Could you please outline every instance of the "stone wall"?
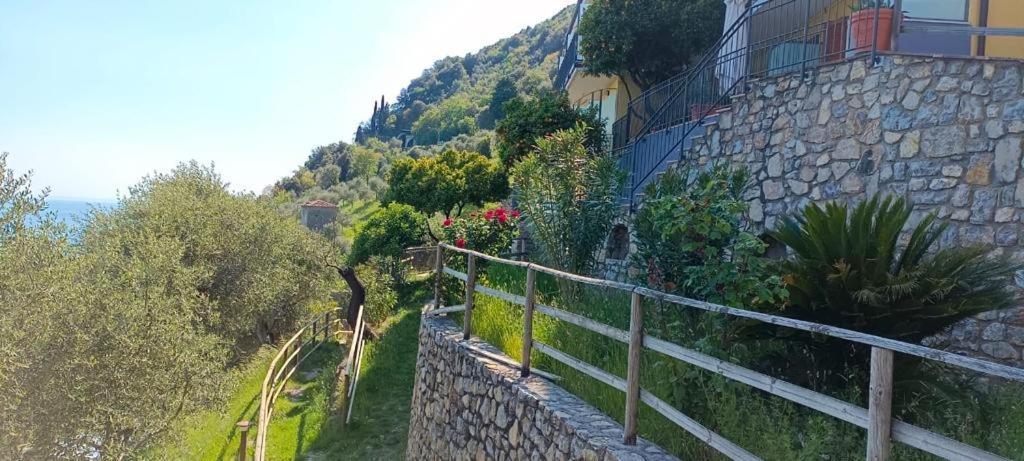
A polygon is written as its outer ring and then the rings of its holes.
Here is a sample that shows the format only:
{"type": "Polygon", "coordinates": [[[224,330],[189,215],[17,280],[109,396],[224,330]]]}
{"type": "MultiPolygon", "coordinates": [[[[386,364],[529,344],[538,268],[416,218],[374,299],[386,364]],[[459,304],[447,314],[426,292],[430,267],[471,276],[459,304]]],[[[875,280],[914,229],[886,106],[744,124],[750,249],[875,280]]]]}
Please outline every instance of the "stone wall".
{"type": "Polygon", "coordinates": [[[615,421],[547,380],[538,377],[520,378],[518,369],[480,355],[476,351],[483,351],[506,358],[500,351],[478,340],[461,341],[461,330],[449,319],[425,316],[422,320],[407,453],[408,460],[553,460],[576,459],[600,461],[624,460],[676,460],[660,448],[642,440],[635,446],[622,445],[623,430],[615,421]]]}
{"type": "MultiPolygon", "coordinates": [[[[1024,249],[1020,246],[1024,208],[1024,171],[1021,167],[1024,132],[1024,63],[1019,61],[885,56],[877,67],[863,59],[824,67],[809,76],[791,75],[754,82],[751,90],[718,116],[701,142],[684,154],[685,162],[702,164],[721,161],[748,168],[757,182],[749,192],[750,219],[763,229],[772,228],[781,216],[792,214],[809,202],[858,201],[876,193],[906,196],[915,204],[914,223],[932,211],[952,223],[940,242],[946,246],[982,243],[994,245],[996,254],[1006,253],[1024,259],[1024,249]]],[[[929,342],[933,345],[1011,363],[1024,363],[1024,308],[992,313],[959,324],[948,333],[929,342]]]]}

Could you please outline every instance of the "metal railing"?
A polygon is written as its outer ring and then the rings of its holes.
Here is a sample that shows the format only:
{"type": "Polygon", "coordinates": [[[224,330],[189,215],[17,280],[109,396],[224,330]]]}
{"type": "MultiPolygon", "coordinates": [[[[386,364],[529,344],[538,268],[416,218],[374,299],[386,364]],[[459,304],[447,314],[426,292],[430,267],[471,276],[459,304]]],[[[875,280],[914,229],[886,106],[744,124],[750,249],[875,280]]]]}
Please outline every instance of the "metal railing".
{"type": "Polygon", "coordinates": [[[630,181],[624,191],[633,205],[637,193],[672,155],[682,155],[682,146],[695,130],[712,114],[729,103],[731,98],[745,93],[751,79],[803,72],[819,66],[891,49],[891,35],[884,35],[885,30],[895,30],[899,15],[894,13],[891,25],[879,22],[883,12],[882,4],[877,2],[875,8],[852,14],[846,6],[849,2],[832,0],[748,0],[747,8],[712,47],[707,50],[695,64],[682,74],[646,91],[630,104],[626,115],[615,122],[613,129],[614,146],[623,158],[619,164],[629,172],[630,181]],[[645,136],[677,126],[684,127],[667,135],[672,138],[660,152],[629,152],[645,136]]]}
{"type": "Polygon", "coordinates": [[[568,47],[563,52],[555,78],[554,83],[554,88],[563,88],[576,67],[582,64],[582,59],[579,52],[579,42],[580,38],[578,34],[573,34],[568,47]]]}
{"type": "Polygon", "coordinates": [[[579,110],[596,110],[600,114],[603,110],[604,101],[610,96],[613,90],[609,88],[593,91],[578,98],[573,104],[574,109],[579,110]]]}
{"type": "Polygon", "coordinates": [[[463,312],[463,335],[467,340],[472,334],[473,311],[476,293],[494,297],[524,308],[521,376],[531,375],[531,353],[536,351],[625,393],[624,444],[636,444],[639,402],[643,403],[692,434],[728,458],[743,460],[756,460],[760,458],[711,430],[641,387],[641,352],[651,350],[867,430],[867,460],[885,460],[889,457],[893,440],[946,459],[1001,460],[1005,458],[894,418],[891,410],[893,391],[893,363],[896,352],[1018,382],[1024,382],[1024,369],[1012,367],[918,345],[841,328],[705,302],[634,285],[571,274],[531,263],[509,260],[443,244],[437,248],[434,313],[463,312]],[[655,300],[685,308],[722,314],[830,337],[871,347],[868,409],[864,408],[810,389],[804,388],[644,333],[643,307],[646,300],[655,300]],[[628,331],[537,302],[536,287],[538,273],[545,273],[560,279],[630,293],[630,322],[628,331]],[[629,345],[625,380],[538,341],[533,337],[533,322],[537,312],[629,345]],[[524,297],[478,284],[477,259],[526,269],[524,297]],[[463,281],[466,285],[464,305],[441,307],[443,274],[463,281]],[[465,256],[467,271],[461,272],[443,264],[445,249],[465,256]]]}

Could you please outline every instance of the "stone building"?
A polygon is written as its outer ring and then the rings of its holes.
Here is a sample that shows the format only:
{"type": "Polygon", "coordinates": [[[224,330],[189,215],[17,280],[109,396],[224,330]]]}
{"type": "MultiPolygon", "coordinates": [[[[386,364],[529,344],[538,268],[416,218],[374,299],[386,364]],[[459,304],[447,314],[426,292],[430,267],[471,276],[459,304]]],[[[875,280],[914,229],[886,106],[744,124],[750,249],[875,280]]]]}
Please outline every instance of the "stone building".
{"type": "MultiPolygon", "coordinates": [[[[932,212],[951,224],[939,242],[944,246],[991,244],[994,256],[1008,255],[1024,261],[1024,162],[1024,37],[1024,18],[1006,13],[1013,2],[897,1],[895,8],[880,3],[878,22],[871,11],[851,12],[846,0],[725,0],[731,11],[721,40],[680,75],[639,93],[608,129],[615,153],[628,179],[621,198],[624,210],[599,256],[598,275],[624,281],[635,269],[629,259],[634,251],[631,216],[642,204],[645,187],[675,165],[697,166],[724,163],[749,170],[754,180],[745,197],[750,206],[748,219],[756,233],[773,229],[781,217],[794,214],[809,203],[857,202],[876,194],[906,197],[914,206],[913,224],[932,212]],[[927,18],[942,18],[941,24],[927,18]]],[[[1024,365],[1024,307],[970,318],[928,344],[1011,364],[1024,365]]],[[[573,93],[586,80],[585,64],[576,63],[561,86],[573,93]]],[[[781,258],[785,249],[773,248],[771,254],[781,258]]],[[[564,55],[574,57],[573,39],[564,55]]]]}
{"type": "Polygon", "coordinates": [[[316,231],[322,230],[324,226],[335,221],[338,211],[337,206],[328,202],[321,200],[314,200],[301,205],[300,218],[302,224],[311,230],[316,231]]]}

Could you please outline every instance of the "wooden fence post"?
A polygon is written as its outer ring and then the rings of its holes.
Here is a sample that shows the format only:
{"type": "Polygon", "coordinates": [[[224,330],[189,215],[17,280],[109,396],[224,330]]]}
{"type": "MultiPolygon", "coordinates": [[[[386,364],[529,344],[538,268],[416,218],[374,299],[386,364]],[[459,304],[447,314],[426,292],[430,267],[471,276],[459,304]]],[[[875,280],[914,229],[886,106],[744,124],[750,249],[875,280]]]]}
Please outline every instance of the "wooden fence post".
{"type": "Polygon", "coordinates": [[[247,457],[247,435],[250,425],[250,421],[241,421],[236,424],[240,431],[240,436],[239,449],[237,455],[238,461],[246,461],[247,457]]]}
{"type": "Polygon", "coordinates": [[[636,445],[638,424],[637,420],[638,414],[640,387],[640,365],[643,342],[643,315],[642,296],[634,290],[631,296],[631,308],[627,370],[627,381],[624,426],[624,444],[629,445],[636,445]]]}
{"type": "Polygon", "coordinates": [[[435,275],[435,283],[434,304],[433,308],[437,309],[441,307],[442,286],[442,277],[444,265],[443,254],[443,248],[439,242],[436,248],[435,275]]]}
{"type": "Polygon", "coordinates": [[[531,363],[531,354],[533,342],[533,320],[536,292],[536,271],[531,267],[527,267],[526,285],[524,309],[524,329],[521,366],[521,376],[526,377],[530,375],[531,363]]]}
{"type": "Polygon", "coordinates": [[[472,330],[472,313],[475,294],[476,276],[476,257],[472,254],[467,254],[467,275],[465,299],[465,308],[463,320],[464,328],[463,339],[469,340],[472,330]]]}
{"type": "Polygon", "coordinates": [[[324,319],[324,342],[329,341],[331,333],[331,323],[330,319],[331,315],[331,311],[326,311],[324,319]]]}
{"type": "Polygon", "coordinates": [[[872,346],[870,368],[870,389],[868,415],[868,436],[867,461],[886,461],[890,458],[891,450],[891,427],[892,423],[891,410],[893,387],[893,367],[894,355],[893,351],[872,346]]]}

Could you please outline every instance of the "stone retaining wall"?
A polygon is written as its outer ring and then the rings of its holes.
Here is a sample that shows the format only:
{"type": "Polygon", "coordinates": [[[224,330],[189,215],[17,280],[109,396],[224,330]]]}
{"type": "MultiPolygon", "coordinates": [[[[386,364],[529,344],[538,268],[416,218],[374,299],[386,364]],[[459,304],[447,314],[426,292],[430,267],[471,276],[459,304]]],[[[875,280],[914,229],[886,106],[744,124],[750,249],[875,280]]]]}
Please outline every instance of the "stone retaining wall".
{"type": "Polygon", "coordinates": [[[660,448],[641,439],[636,446],[622,445],[623,428],[612,419],[547,380],[538,377],[520,378],[518,369],[473,353],[482,350],[506,358],[499,350],[478,340],[462,341],[460,328],[448,319],[424,316],[421,326],[419,350],[406,458],[410,460],[553,460],[576,459],[600,461],[676,460],[660,448]]]}
{"type": "MultiPolygon", "coordinates": [[[[996,255],[1006,253],[1024,260],[1024,249],[1020,246],[1024,211],[1024,170],[1021,166],[1024,135],[1024,63],[1019,61],[885,56],[877,67],[863,59],[827,66],[805,78],[795,74],[754,82],[750,91],[718,116],[701,142],[683,156],[686,162],[701,164],[724,161],[749,170],[756,182],[748,194],[751,221],[762,229],[773,228],[780,217],[795,213],[807,203],[836,200],[854,202],[876,193],[908,197],[915,206],[914,223],[932,211],[952,224],[940,240],[943,245],[993,244],[996,255]]],[[[963,322],[929,344],[1010,363],[1024,363],[1024,308],[991,313],[963,322]]]]}

